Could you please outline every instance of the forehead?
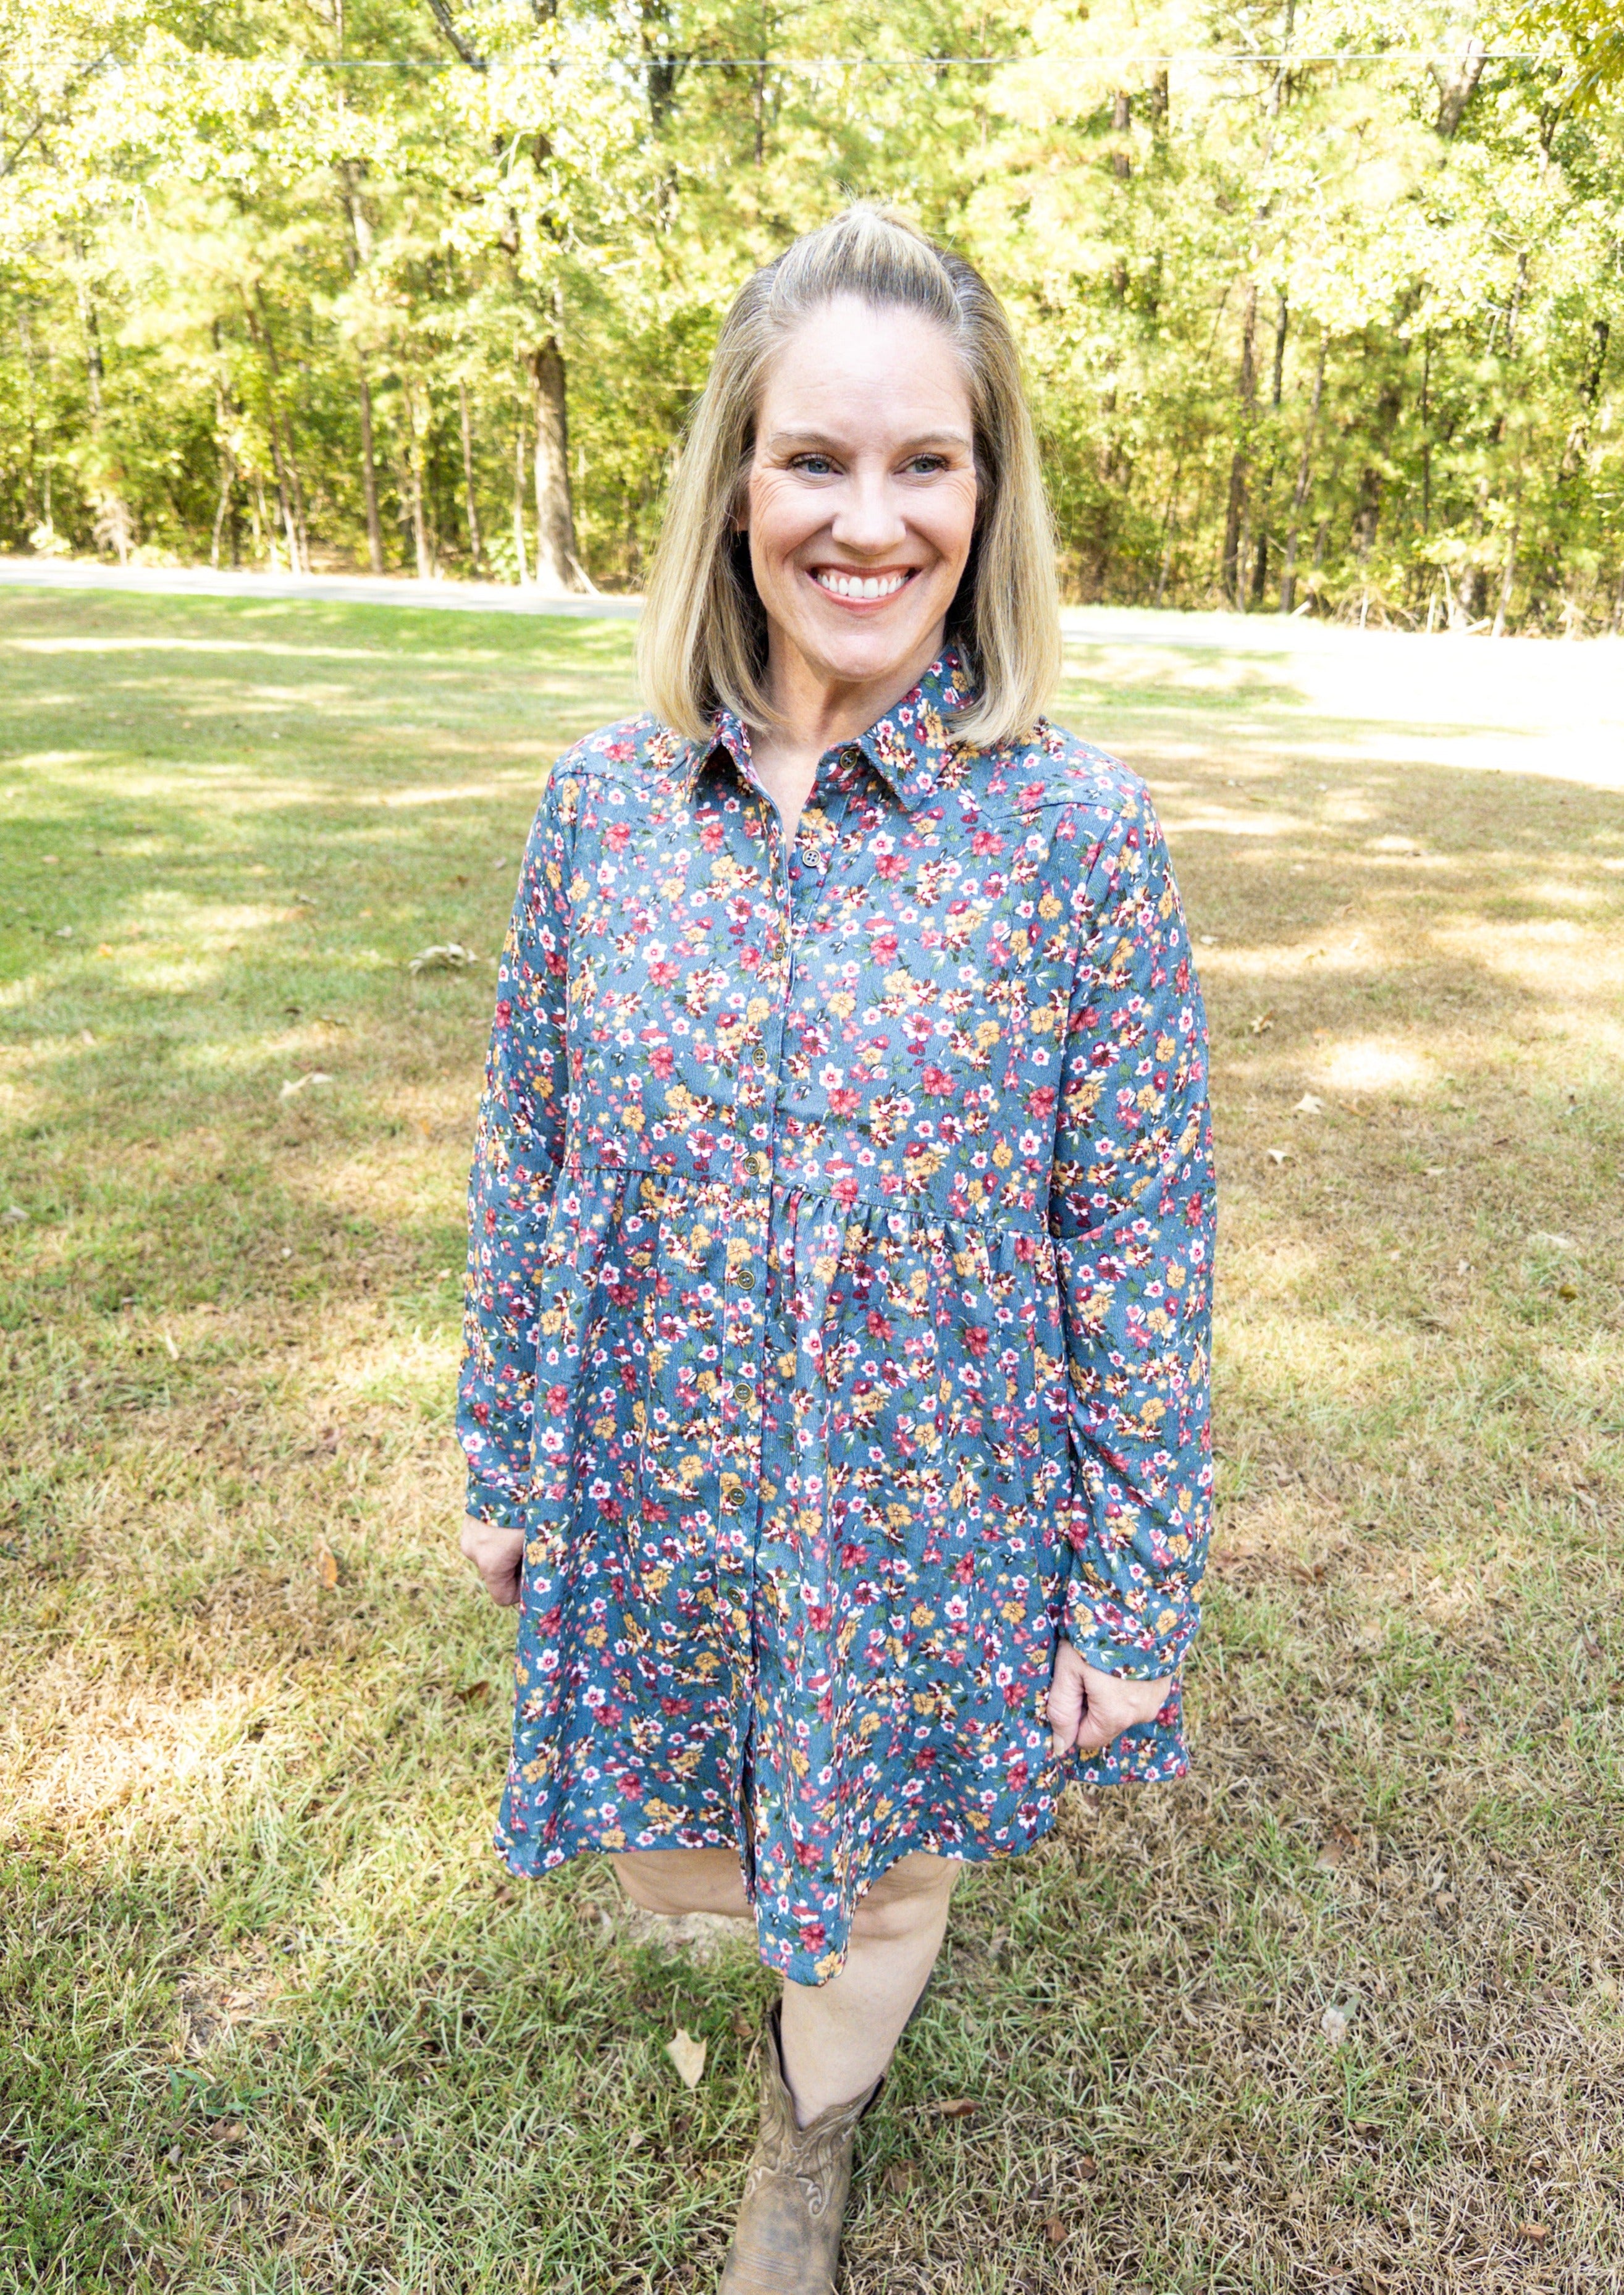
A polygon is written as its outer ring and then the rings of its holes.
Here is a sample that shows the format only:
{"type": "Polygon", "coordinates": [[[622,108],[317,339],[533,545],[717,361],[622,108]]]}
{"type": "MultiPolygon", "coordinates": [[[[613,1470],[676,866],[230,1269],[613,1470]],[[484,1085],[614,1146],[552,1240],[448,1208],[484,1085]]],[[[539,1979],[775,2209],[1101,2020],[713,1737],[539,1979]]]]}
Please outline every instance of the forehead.
{"type": "Polygon", "coordinates": [[[776,430],[811,431],[832,437],[853,435],[910,437],[934,430],[973,430],[968,389],[959,354],[943,328],[918,312],[843,298],[810,313],[783,340],[763,373],[758,408],[759,433],[764,438],[776,430]]]}

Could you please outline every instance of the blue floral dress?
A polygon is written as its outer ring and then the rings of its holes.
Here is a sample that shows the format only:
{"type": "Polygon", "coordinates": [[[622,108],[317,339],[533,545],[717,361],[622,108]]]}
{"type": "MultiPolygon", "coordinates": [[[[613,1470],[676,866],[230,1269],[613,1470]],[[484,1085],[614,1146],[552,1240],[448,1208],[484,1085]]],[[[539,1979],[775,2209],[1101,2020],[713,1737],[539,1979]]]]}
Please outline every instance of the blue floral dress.
{"type": "Polygon", "coordinates": [[[827,753],[793,840],[752,773],[747,729],[723,713],[707,748],[641,717],[585,738],[557,764],[534,826],[504,953],[471,1181],[466,1352],[459,1417],[473,1516],[526,1531],[512,1755],[496,1838],[513,1872],[535,1875],[583,1850],[727,1846],[740,1855],[764,1960],[797,1981],[823,1982],[841,1967],[857,1897],[907,1850],[977,1859],[1028,1848],[1052,1825],[1064,1783],[1171,1779],[1187,1768],[1176,1682],[1160,1714],[1092,1760],[1051,1760],[1043,1709],[1058,1634],[1098,1668],[1143,1679],[1173,1676],[1194,1634],[1211,1503],[1208,1361],[1213,1210],[1204,1010],[1163,837],[1144,784],[1113,759],[1055,727],[991,753],[953,740],[969,683],[951,652],[861,739],[827,753]]]}

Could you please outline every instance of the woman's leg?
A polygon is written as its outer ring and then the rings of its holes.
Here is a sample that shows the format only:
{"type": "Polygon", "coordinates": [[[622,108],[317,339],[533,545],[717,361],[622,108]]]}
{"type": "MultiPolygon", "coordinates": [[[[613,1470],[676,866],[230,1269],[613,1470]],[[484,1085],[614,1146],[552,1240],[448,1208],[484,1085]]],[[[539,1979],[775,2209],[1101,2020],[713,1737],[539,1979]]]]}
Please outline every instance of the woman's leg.
{"type": "Polygon", "coordinates": [[[699,1912],[746,1919],[750,1911],[738,1856],[730,1850],[636,1850],[610,1857],[623,1891],[643,1908],[671,1916],[699,1912]]]}
{"type": "MultiPolygon", "coordinates": [[[[888,2064],[898,2038],[924,1988],[941,1946],[959,1861],[912,1852],[891,1866],[860,1899],[853,1919],[846,1963],[840,1974],[820,1987],[787,1982],[780,2020],[785,2076],[803,2128],[831,2105],[847,2102],[872,2086],[888,2064]]],[[[727,1850],[628,1852],[612,1858],[622,1886],[635,1903],[669,1915],[698,1911],[745,1918],[749,1910],[737,1856],[727,1850]]]]}
{"type": "Polygon", "coordinates": [[[898,1859],[865,1893],[855,1910],[846,1962],[839,1974],[820,1987],[787,1982],[780,2013],[785,2076],[803,2128],[832,2105],[847,2102],[871,2087],[888,2066],[898,2038],[928,1979],[944,1935],[951,1892],[962,1866],[959,1861],[916,1852],[898,1859]]]}

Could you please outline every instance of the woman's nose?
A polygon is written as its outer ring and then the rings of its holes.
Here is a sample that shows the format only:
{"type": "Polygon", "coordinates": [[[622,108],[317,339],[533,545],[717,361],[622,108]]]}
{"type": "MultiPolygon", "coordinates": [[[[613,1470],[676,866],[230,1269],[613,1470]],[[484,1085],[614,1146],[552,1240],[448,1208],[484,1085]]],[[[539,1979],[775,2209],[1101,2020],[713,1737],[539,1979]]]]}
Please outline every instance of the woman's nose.
{"type": "Polygon", "coordinates": [[[830,528],[832,538],[850,549],[870,556],[899,543],[906,536],[906,524],[887,473],[854,477],[843,490],[830,528]]]}

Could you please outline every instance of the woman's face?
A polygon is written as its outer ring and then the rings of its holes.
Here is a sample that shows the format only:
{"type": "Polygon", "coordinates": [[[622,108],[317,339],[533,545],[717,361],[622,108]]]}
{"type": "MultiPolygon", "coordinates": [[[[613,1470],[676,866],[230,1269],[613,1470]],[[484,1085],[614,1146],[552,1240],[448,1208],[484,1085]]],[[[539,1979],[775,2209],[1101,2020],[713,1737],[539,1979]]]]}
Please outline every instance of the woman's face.
{"type": "Polygon", "coordinates": [[[787,339],[766,372],[744,513],[755,581],[768,619],[773,678],[798,667],[823,685],[893,687],[885,700],[903,693],[942,648],[945,619],[972,546],[977,497],[972,411],[959,363],[943,331],[921,314],[844,298],[814,313],[787,339]]]}

